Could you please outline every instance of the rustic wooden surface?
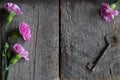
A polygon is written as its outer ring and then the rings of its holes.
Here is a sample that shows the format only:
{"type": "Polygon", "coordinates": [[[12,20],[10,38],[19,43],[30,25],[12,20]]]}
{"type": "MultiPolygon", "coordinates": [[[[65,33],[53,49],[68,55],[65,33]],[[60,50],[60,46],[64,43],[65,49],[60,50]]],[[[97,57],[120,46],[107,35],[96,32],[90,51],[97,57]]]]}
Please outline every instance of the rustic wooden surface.
{"type": "Polygon", "coordinates": [[[13,2],[19,5],[23,13],[23,15],[15,17],[9,29],[10,30],[18,29],[18,27],[19,23],[23,22],[27,22],[30,26],[32,34],[32,37],[30,41],[25,43],[22,42],[22,40],[20,40],[25,47],[30,53],[29,58],[30,56],[30,61],[26,62],[27,61],[22,60],[11,68],[10,71],[9,80],[59,80],[59,60],[58,62],[59,56],[59,15],[59,1],[57,0],[19,0],[2,0],[1,7],[2,9],[3,7],[3,3],[8,2],[13,2]]]}
{"type": "MultiPolygon", "coordinates": [[[[106,55],[102,58],[100,62],[96,67],[95,72],[91,72],[87,69],[86,68],[86,64],[89,62],[93,61],[100,53],[100,52],[105,46],[104,36],[107,34],[113,34],[120,35],[120,15],[114,19],[116,20],[111,23],[107,23],[103,21],[99,15],[99,11],[101,4],[101,2],[105,2],[104,1],[108,2],[110,0],[3,0],[0,2],[2,2],[0,6],[2,8],[3,3],[8,2],[12,2],[16,3],[20,6],[22,10],[24,15],[18,16],[16,16],[13,22],[10,26],[9,30],[19,29],[18,28],[18,24],[22,22],[26,22],[29,24],[32,31],[32,38],[29,42],[25,43],[24,44],[22,40],[17,40],[21,42],[30,53],[30,61],[26,62],[23,60],[20,61],[10,69],[10,73],[9,78],[10,80],[120,80],[120,76],[119,78],[120,72],[120,57],[119,59],[120,53],[120,46],[116,46],[109,49],[106,55]],[[59,13],[59,1],[61,2],[60,7],[61,13],[59,13]],[[60,42],[60,47],[59,45],[60,42]],[[59,78],[60,75],[60,79],[59,78]]],[[[119,7],[118,10],[120,11],[119,7]]],[[[0,20],[2,20],[1,17],[0,20]]]]}
{"type": "MultiPolygon", "coordinates": [[[[102,20],[99,14],[99,11],[101,6],[101,2],[108,2],[108,0],[107,1],[105,0],[62,0],[61,5],[61,54],[60,61],[61,59],[60,68],[61,68],[60,73],[61,80],[120,80],[120,57],[119,59],[120,53],[120,46],[117,46],[110,48],[106,55],[102,58],[100,62],[96,67],[95,72],[92,72],[87,69],[86,68],[86,64],[89,62],[93,61],[100,53],[100,52],[105,46],[104,36],[107,34],[113,34],[120,35],[120,15],[114,19],[116,20],[110,23],[107,23],[102,20]]],[[[120,10],[119,7],[118,10],[120,10]]]]}

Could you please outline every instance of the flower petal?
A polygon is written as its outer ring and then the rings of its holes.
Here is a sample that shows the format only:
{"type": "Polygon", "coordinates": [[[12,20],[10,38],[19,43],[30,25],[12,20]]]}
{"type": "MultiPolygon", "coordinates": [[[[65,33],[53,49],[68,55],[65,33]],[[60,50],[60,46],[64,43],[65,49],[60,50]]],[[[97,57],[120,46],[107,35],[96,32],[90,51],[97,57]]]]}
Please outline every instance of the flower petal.
{"type": "Polygon", "coordinates": [[[116,17],[119,13],[117,10],[114,10],[113,13],[116,17]]]}
{"type": "Polygon", "coordinates": [[[111,9],[108,3],[102,3],[102,7],[109,9],[111,9]]]}
{"type": "Polygon", "coordinates": [[[29,25],[26,23],[21,23],[19,26],[19,31],[22,36],[24,40],[25,41],[29,41],[31,37],[31,31],[29,25]]]}
{"type": "Polygon", "coordinates": [[[24,48],[21,44],[15,43],[17,44],[14,44],[13,48],[16,53],[22,56],[25,60],[29,60],[29,56],[28,58],[29,52],[25,49],[24,48]]]}
{"type": "Polygon", "coordinates": [[[19,6],[13,3],[6,3],[5,5],[5,9],[8,11],[12,12],[16,15],[18,15],[22,14],[21,10],[20,10],[19,6]]]}
{"type": "Polygon", "coordinates": [[[102,7],[100,12],[102,17],[105,21],[110,22],[114,19],[114,17],[118,15],[118,11],[116,10],[112,10],[109,5],[110,4],[104,3],[102,3],[102,7]]]}
{"type": "Polygon", "coordinates": [[[108,22],[111,22],[112,21],[112,17],[108,16],[104,16],[104,20],[108,22]]]}

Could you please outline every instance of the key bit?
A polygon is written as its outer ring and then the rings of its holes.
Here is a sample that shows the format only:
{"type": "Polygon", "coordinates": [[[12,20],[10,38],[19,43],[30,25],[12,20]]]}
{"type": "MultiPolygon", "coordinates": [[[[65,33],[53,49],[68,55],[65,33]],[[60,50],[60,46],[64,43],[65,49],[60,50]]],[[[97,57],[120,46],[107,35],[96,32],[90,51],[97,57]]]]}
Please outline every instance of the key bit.
{"type": "Polygon", "coordinates": [[[105,48],[103,49],[101,54],[98,56],[94,62],[91,62],[87,64],[87,68],[92,71],[94,71],[96,66],[100,60],[104,55],[110,47],[117,45],[118,45],[118,43],[117,38],[113,35],[106,35],[105,38],[106,43],[107,43],[105,48]]]}

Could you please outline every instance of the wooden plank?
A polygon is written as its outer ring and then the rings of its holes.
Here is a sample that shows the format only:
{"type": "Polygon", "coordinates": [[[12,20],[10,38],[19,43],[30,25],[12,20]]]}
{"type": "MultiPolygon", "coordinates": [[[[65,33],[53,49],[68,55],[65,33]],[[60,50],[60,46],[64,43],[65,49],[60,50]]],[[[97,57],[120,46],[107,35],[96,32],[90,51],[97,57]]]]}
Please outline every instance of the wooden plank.
{"type": "Polygon", "coordinates": [[[61,54],[60,61],[61,59],[60,70],[61,75],[60,73],[61,80],[119,80],[120,78],[120,64],[119,60],[120,52],[120,46],[118,46],[110,48],[106,55],[102,58],[100,62],[96,67],[95,72],[92,72],[87,69],[86,68],[86,64],[89,62],[93,61],[100,53],[100,52],[105,46],[104,36],[107,34],[114,34],[120,35],[120,15],[117,17],[116,17],[114,21],[110,23],[104,22],[101,18],[99,14],[100,6],[101,8],[101,3],[105,1],[101,0],[62,0],[61,5],[61,54]]]}
{"type": "Polygon", "coordinates": [[[13,30],[18,28],[18,24],[21,22],[27,22],[30,26],[32,33],[32,37],[30,41],[26,43],[23,43],[22,40],[20,40],[24,45],[26,49],[30,52],[30,61],[28,62],[24,62],[26,61],[22,60],[10,69],[10,71],[9,80],[59,80],[59,60],[58,62],[59,56],[58,57],[59,53],[59,27],[58,23],[59,23],[58,15],[59,11],[58,0],[20,0],[3,0],[1,4],[2,5],[6,2],[13,2],[19,5],[23,12],[23,14],[24,15],[15,17],[14,21],[13,22],[10,26],[10,30],[13,30]]]}

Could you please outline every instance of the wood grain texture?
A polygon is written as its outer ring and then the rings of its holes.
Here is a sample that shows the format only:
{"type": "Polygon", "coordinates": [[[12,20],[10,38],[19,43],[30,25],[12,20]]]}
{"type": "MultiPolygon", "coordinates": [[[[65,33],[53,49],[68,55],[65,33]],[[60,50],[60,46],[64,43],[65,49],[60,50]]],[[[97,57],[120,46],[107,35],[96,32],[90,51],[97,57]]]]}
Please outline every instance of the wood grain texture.
{"type": "MultiPolygon", "coordinates": [[[[120,46],[116,46],[109,49],[106,55],[102,58],[100,62],[96,67],[95,72],[92,72],[87,69],[86,68],[86,64],[89,62],[93,61],[100,53],[100,52],[105,46],[104,36],[107,34],[113,34],[120,35],[120,15],[117,17],[116,17],[114,21],[110,23],[104,22],[101,18],[99,14],[99,12],[101,5],[102,2],[108,2],[108,0],[107,1],[105,0],[62,0],[61,5],[61,54],[60,61],[61,59],[60,68],[61,68],[60,71],[61,80],[120,80],[120,63],[119,58],[120,54],[120,46]]],[[[120,10],[119,6],[118,5],[118,10],[120,10]]]]}
{"type": "MultiPolygon", "coordinates": [[[[58,6],[59,1],[57,0],[19,0],[3,0],[1,4],[2,5],[6,2],[13,2],[19,5],[23,13],[23,15],[14,17],[14,20],[10,26],[9,29],[10,30],[18,29],[18,24],[22,22],[25,22],[29,24],[31,29],[32,35],[32,37],[30,41],[25,43],[21,40],[16,41],[22,43],[26,49],[30,52],[30,61],[26,62],[23,60],[20,61],[10,69],[10,71],[9,80],[59,80],[59,60],[58,62],[59,56],[59,18],[59,4],[58,6]]],[[[1,7],[2,9],[2,6],[1,7]]]]}

